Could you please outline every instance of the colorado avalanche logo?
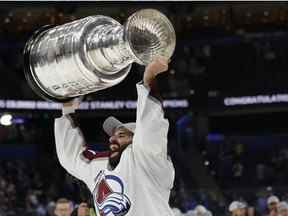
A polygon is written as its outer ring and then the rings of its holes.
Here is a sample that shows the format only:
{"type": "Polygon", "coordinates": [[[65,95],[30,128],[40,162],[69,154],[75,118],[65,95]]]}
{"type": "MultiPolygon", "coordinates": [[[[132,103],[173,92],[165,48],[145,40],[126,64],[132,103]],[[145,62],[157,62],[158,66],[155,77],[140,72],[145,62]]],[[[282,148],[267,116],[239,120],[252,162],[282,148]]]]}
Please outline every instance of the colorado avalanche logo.
{"type": "Polygon", "coordinates": [[[131,204],[130,200],[129,199],[124,193],[124,187],[123,183],[119,177],[112,175],[104,175],[104,172],[100,172],[100,173],[97,178],[97,184],[94,192],[95,200],[97,206],[99,211],[100,216],[122,216],[126,215],[130,208],[131,204]]]}

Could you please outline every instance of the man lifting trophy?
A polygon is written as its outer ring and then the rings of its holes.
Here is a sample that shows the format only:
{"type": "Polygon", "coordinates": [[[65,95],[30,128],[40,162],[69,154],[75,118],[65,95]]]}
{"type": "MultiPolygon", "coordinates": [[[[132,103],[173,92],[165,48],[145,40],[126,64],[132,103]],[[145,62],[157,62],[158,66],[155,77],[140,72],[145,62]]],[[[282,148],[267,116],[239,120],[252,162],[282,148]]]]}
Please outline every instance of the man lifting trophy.
{"type": "Polygon", "coordinates": [[[103,16],[92,16],[52,28],[44,28],[36,33],[25,46],[26,76],[31,86],[39,95],[48,100],[62,102],[62,116],[55,119],[54,127],[56,150],[59,161],[66,171],[86,184],[92,194],[97,216],[174,216],[169,206],[168,201],[175,174],[173,165],[167,150],[167,138],[169,123],[164,116],[164,111],[155,88],[155,79],[157,75],[168,70],[168,64],[175,47],[175,33],[173,27],[167,18],[157,10],[145,9],[133,14],[123,27],[113,19],[103,16]],[[77,114],[75,110],[79,105],[79,96],[110,87],[118,83],[125,78],[129,71],[133,62],[145,65],[143,80],[136,85],[138,98],[137,103],[136,122],[124,123],[111,116],[104,121],[103,128],[109,137],[109,152],[98,152],[88,148],[77,120],[77,114]]]}
{"type": "Polygon", "coordinates": [[[171,57],[175,48],[175,42],[176,38],[174,29],[167,17],[158,11],[153,9],[143,9],[131,15],[124,25],[109,17],[100,15],[91,16],[58,26],[54,27],[44,27],[37,31],[26,44],[24,51],[25,76],[33,90],[40,96],[47,100],[59,102],[63,102],[68,101],[78,96],[87,94],[116,85],[126,77],[130,70],[133,62],[143,65],[148,65],[157,56],[162,56],[168,59],[171,57]]]}

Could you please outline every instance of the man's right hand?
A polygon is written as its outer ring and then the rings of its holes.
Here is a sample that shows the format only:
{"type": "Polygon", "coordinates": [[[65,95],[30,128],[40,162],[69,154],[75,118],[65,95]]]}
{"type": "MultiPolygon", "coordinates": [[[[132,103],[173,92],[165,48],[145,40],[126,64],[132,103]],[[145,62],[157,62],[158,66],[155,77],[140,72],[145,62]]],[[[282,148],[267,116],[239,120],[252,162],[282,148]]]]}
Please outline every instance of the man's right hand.
{"type": "Polygon", "coordinates": [[[62,103],[63,107],[73,107],[71,106],[76,107],[78,108],[80,104],[80,103],[77,99],[79,98],[75,98],[67,102],[62,103]]]}
{"type": "Polygon", "coordinates": [[[79,96],[81,97],[78,97],[64,103],[62,103],[62,111],[63,115],[69,114],[70,113],[74,113],[76,109],[78,109],[83,98],[83,96],[79,96]]]}
{"type": "Polygon", "coordinates": [[[164,72],[168,70],[169,59],[168,59],[164,57],[161,56],[157,57],[150,63],[146,66],[145,71],[143,77],[144,84],[146,87],[150,87],[151,84],[157,75],[164,72]]]}

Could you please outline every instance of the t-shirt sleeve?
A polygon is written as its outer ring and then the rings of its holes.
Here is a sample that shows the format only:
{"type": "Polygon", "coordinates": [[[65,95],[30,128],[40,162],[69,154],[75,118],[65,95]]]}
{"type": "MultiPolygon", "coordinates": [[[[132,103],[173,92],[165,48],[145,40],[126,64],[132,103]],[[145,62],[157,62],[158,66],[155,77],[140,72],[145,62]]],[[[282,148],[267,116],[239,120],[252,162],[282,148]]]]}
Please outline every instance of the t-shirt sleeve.
{"type": "Polygon", "coordinates": [[[153,175],[150,176],[161,185],[168,187],[172,187],[173,182],[174,178],[174,169],[171,161],[168,156],[167,149],[167,138],[168,134],[169,124],[168,120],[164,117],[164,113],[161,101],[155,97],[151,95],[151,89],[146,87],[140,82],[137,86],[138,99],[137,103],[136,128],[133,139],[133,144],[132,146],[139,163],[144,170],[153,175]]]}
{"type": "Polygon", "coordinates": [[[136,124],[135,137],[137,141],[135,144],[138,147],[146,151],[160,156],[167,157],[167,138],[169,126],[168,120],[164,117],[164,113],[161,101],[154,97],[150,93],[151,89],[144,86],[143,84],[139,83],[137,86],[138,99],[137,102],[137,109],[136,124]]]}
{"type": "Polygon", "coordinates": [[[70,174],[79,179],[85,182],[90,190],[93,190],[94,184],[94,179],[101,170],[106,169],[108,164],[108,160],[109,152],[96,152],[87,148],[85,140],[75,120],[73,120],[73,114],[66,115],[64,115],[60,118],[55,119],[54,130],[55,136],[56,150],[58,158],[60,163],[70,174]]]}

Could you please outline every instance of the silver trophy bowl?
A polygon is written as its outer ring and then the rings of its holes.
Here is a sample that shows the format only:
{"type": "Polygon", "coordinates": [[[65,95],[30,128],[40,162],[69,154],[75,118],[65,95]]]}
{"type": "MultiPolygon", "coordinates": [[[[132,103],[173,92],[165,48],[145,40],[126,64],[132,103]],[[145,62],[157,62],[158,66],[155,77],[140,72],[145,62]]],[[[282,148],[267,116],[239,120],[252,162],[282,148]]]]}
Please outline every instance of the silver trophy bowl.
{"type": "Polygon", "coordinates": [[[95,16],[91,16],[55,27],[46,26],[38,30],[30,39],[26,44],[24,50],[24,67],[25,76],[30,86],[38,95],[47,100],[59,102],[64,102],[76,97],[87,94],[116,85],[124,79],[128,74],[131,68],[133,62],[143,65],[147,65],[157,56],[171,57],[174,51],[176,38],[174,29],[167,17],[158,11],[153,9],[145,9],[137,12],[130,16],[127,21],[123,26],[115,20],[109,17],[99,15],[95,16]]]}

